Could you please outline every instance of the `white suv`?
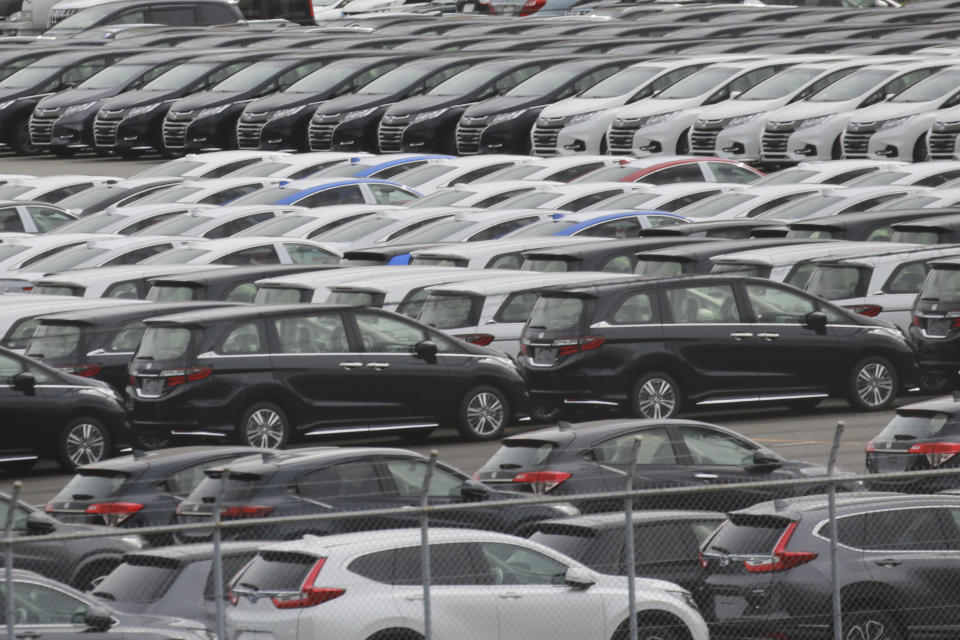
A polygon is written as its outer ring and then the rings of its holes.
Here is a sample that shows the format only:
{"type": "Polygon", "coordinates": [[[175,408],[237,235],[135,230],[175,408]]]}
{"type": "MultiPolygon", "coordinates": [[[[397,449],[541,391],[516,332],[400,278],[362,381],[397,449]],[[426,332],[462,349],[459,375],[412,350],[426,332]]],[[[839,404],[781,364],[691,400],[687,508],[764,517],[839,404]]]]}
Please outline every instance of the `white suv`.
{"type": "MultiPolygon", "coordinates": [[[[341,640],[423,639],[424,605],[420,566],[420,532],[416,528],[315,537],[267,546],[233,579],[227,615],[227,637],[231,640],[266,638],[274,640],[312,640],[321,636],[341,640]]],[[[471,640],[550,638],[554,639],[625,638],[628,615],[628,584],[624,576],[602,575],[545,546],[508,535],[464,529],[432,529],[430,535],[432,637],[471,640]]],[[[686,589],[672,583],[649,579],[636,579],[636,603],[643,637],[665,636],[707,640],[708,630],[686,589]]]]}

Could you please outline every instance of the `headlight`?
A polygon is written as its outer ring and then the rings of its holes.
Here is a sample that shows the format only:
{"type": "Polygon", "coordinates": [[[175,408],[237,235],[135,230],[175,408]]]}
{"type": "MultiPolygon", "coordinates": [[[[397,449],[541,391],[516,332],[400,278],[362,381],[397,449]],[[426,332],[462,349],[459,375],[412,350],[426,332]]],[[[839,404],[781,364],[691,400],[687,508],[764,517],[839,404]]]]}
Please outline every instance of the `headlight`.
{"type": "Polygon", "coordinates": [[[196,118],[198,119],[218,114],[222,112],[232,105],[228,103],[217,107],[213,107],[201,110],[197,113],[196,118]]]}
{"type": "Polygon", "coordinates": [[[302,106],[293,107],[285,109],[279,110],[270,114],[269,119],[278,119],[288,117],[296,114],[302,111],[307,105],[300,105],[302,106]]]}
{"type": "Polygon", "coordinates": [[[646,126],[659,123],[664,122],[673,118],[678,115],[681,111],[673,111],[675,112],[670,112],[654,115],[647,118],[642,122],[642,126],[646,126]]]}
{"type": "Polygon", "coordinates": [[[478,364],[489,364],[504,367],[515,371],[517,368],[514,362],[506,357],[488,356],[478,360],[478,364]]]}
{"type": "Polygon", "coordinates": [[[341,121],[356,119],[360,118],[365,117],[375,112],[379,107],[372,107],[367,109],[355,111],[347,112],[341,117],[341,121]]]}
{"type": "Polygon", "coordinates": [[[142,549],[146,546],[146,542],[141,536],[137,535],[127,535],[121,537],[120,540],[126,544],[138,550],[142,549]]]}
{"type": "Polygon", "coordinates": [[[602,112],[600,111],[594,111],[596,112],[591,112],[579,114],[573,116],[565,123],[568,125],[576,124],[578,123],[587,121],[596,117],[602,112]]]}
{"type": "Polygon", "coordinates": [[[10,100],[2,102],[0,102],[0,110],[6,109],[13,105],[16,100],[14,99],[15,100],[10,100]]]}
{"type": "Polygon", "coordinates": [[[85,103],[69,106],[71,107],[66,108],[62,115],[67,115],[88,110],[99,105],[99,101],[95,101],[91,102],[85,103]]]}
{"type": "Polygon", "coordinates": [[[78,393],[83,394],[96,395],[108,398],[122,404],[124,399],[111,387],[90,386],[79,389],[78,393]]]}
{"type": "Polygon", "coordinates": [[[132,108],[127,111],[126,116],[131,117],[140,115],[148,113],[156,109],[160,106],[160,103],[154,103],[152,104],[144,105],[132,108]]]}
{"type": "Polygon", "coordinates": [[[819,125],[828,120],[832,117],[832,114],[818,117],[811,118],[805,119],[799,122],[797,129],[807,128],[819,125]]]}
{"type": "Polygon", "coordinates": [[[413,122],[418,122],[422,121],[436,118],[442,115],[448,111],[448,107],[435,110],[418,114],[414,119],[413,122]]]}
{"type": "Polygon", "coordinates": [[[881,130],[900,126],[904,124],[916,116],[911,115],[879,122],[878,125],[878,130],[881,130]]]}
{"type": "Polygon", "coordinates": [[[874,327],[869,330],[869,333],[876,335],[882,335],[893,338],[899,341],[906,342],[907,339],[899,328],[895,329],[886,327],[874,327]]]}
{"type": "Polygon", "coordinates": [[[759,113],[755,113],[751,114],[747,114],[731,118],[726,125],[732,127],[742,125],[755,119],[761,114],[759,113]]]}
{"type": "Polygon", "coordinates": [[[528,110],[523,109],[515,111],[512,112],[502,113],[494,117],[491,123],[492,124],[509,120],[517,118],[524,114],[528,110]]]}

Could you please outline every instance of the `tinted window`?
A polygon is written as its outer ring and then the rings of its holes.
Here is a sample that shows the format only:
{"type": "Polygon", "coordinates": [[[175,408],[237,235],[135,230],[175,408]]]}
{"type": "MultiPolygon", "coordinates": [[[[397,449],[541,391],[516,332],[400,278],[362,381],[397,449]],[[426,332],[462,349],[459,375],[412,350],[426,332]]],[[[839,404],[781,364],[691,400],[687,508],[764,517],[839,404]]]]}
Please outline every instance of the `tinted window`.
{"type": "Polygon", "coordinates": [[[542,553],[516,545],[500,543],[481,543],[480,545],[494,579],[494,584],[517,585],[553,584],[562,586],[568,566],[542,553]]]}
{"type": "Polygon", "coordinates": [[[324,468],[304,475],[297,479],[297,490],[300,495],[312,499],[321,500],[343,497],[372,497],[382,495],[384,488],[377,472],[377,467],[368,460],[362,460],[330,465],[324,468]]]}
{"type": "Polygon", "coordinates": [[[430,294],[424,304],[418,319],[421,322],[442,330],[472,326],[478,323],[483,301],[481,297],[465,295],[444,295],[430,294]]]}
{"type": "MultiPolygon", "coordinates": [[[[428,465],[426,461],[415,459],[388,459],[385,463],[389,479],[392,483],[397,495],[404,498],[417,498],[421,496],[428,465]]],[[[440,467],[435,467],[431,479],[428,496],[439,498],[459,497],[463,479],[440,467]]]]}
{"type": "Polygon", "coordinates": [[[653,304],[651,296],[646,293],[635,293],[622,300],[614,312],[610,320],[612,324],[646,324],[653,321],[653,304]]]}
{"type": "Polygon", "coordinates": [[[917,293],[920,289],[926,276],[926,263],[922,262],[913,263],[901,265],[892,273],[887,282],[883,285],[882,290],[886,293],[892,293],[910,294],[917,293]]]}
{"type": "Polygon", "coordinates": [[[726,554],[764,555],[772,552],[778,540],[787,528],[789,521],[781,517],[758,516],[738,514],[733,514],[722,526],[706,547],[707,551],[726,554]]]}
{"type": "Polygon", "coordinates": [[[83,499],[97,500],[111,496],[122,486],[128,477],[126,473],[111,472],[106,470],[89,471],[85,470],[72,477],[68,483],[64,486],[53,500],[58,501],[65,500],[67,501],[83,499]]]}
{"type": "Polygon", "coordinates": [[[747,284],[745,288],[752,307],[756,321],[760,323],[773,323],[802,324],[806,315],[817,309],[817,305],[810,299],[784,289],[759,285],[747,284]]]}
{"type": "Polygon", "coordinates": [[[864,548],[871,550],[897,551],[902,550],[955,550],[960,548],[957,527],[952,518],[947,519],[946,509],[936,508],[921,508],[917,509],[899,509],[867,513],[864,548]]]}
{"type": "Polygon", "coordinates": [[[186,357],[191,342],[192,330],[184,328],[176,328],[159,327],[147,329],[138,349],[136,358],[150,358],[158,360],[182,359],[186,357]]]}
{"type": "Polygon", "coordinates": [[[350,350],[341,316],[337,314],[326,314],[317,316],[300,316],[274,319],[274,324],[278,339],[278,352],[283,353],[311,353],[346,352],[350,350]]]}
{"type": "Polygon", "coordinates": [[[653,172],[638,179],[637,182],[654,184],[658,185],[691,182],[700,182],[704,181],[703,173],[700,167],[700,163],[688,163],[666,168],[653,172]]]}
{"type": "Polygon", "coordinates": [[[864,296],[869,282],[870,269],[855,266],[839,265],[815,265],[805,288],[811,294],[820,296],[828,300],[837,300],[864,296]]]}
{"type": "Polygon", "coordinates": [[[691,287],[667,290],[666,295],[667,301],[674,323],[735,323],[742,322],[732,287],[725,285],[720,286],[691,287]]]}
{"type": "Polygon", "coordinates": [[[640,445],[637,449],[636,460],[637,464],[645,465],[658,464],[676,464],[677,462],[667,429],[662,428],[652,428],[638,432],[625,434],[609,439],[593,446],[592,453],[596,461],[607,464],[618,464],[625,465],[629,464],[635,441],[637,435],[642,436],[640,445]]]}
{"type": "Polygon", "coordinates": [[[319,559],[313,556],[291,552],[269,551],[262,551],[241,574],[236,577],[234,584],[242,583],[246,587],[261,591],[299,591],[309,572],[319,559]]]}
{"type": "Polygon", "coordinates": [[[561,331],[577,329],[586,310],[586,305],[584,300],[574,297],[559,297],[541,296],[533,310],[527,328],[532,329],[540,329],[552,331],[561,331]]]}
{"type": "Polygon", "coordinates": [[[899,412],[876,437],[876,440],[889,441],[897,440],[901,441],[937,438],[960,431],[960,416],[947,413],[904,409],[899,412]]]}
{"type": "Polygon", "coordinates": [[[40,359],[47,358],[61,358],[74,355],[80,343],[81,335],[80,326],[59,324],[40,324],[34,332],[27,347],[26,354],[31,357],[40,359]]]}
{"type": "Polygon", "coordinates": [[[695,464],[702,465],[744,466],[752,463],[755,447],[733,436],[717,431],[692,427],[680,427],[679,431],[685,445],[695,464]]]}
{"type": "Polygon", "coordinates": [[[247,354],[260,353],[264,351],[262,341],[257,323],[253,322],[248,322],[235,327],[229,331],[224,339],[218,352],[222,354],[247,354]]]}
{"type": "Polygon", "coordinates": [[[494,318],[497,322],[512,323],[524,323],[529,319],[531,312],[539,297],[538,292],[519,292],[510,295],[507,299],[501,306],[494,318]]]}
{"type": "Polygon", "coordinates": [[[505,442],[483,466],[480,471],[500,472],[505,470],[524,469],[541,465],[547,462],[556,448],[555,443],[530,440],[511,440],[505,442]]]}
{"type": "Polygon", "coordinates": [[[180,571],[179,563],[168,558],[132,556],[115,568],[95,589],[93,595],[107,599],[131,603],[146,603],[155,602],[161,599],[175,580],[180,571]]]}

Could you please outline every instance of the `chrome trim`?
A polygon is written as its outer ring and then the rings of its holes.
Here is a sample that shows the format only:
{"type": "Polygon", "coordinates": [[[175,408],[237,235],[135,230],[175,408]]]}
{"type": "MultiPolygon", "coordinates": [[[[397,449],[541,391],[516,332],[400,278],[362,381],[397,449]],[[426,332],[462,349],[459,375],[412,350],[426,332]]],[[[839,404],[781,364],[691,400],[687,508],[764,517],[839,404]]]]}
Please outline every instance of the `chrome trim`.
{"type": "MultiPolygon", "coordinates": [[[[838,545],[850,550],[865,553],[885,554],[890,553],[906,553],[910,554],[925,553],[933,553],[937,554],[946,553],[950,553],[955,554],[960,552],[956,550],[942,549],[885,549],[881,550],[871,549],[865,549],[842,544],[838,540],[838,545]]],[[[876,509],[837,516],[837,520],[850,517],[861,516],[872,513],[879,513],[895,511],[926,509],[942,509],[949,508],[950,505],[945,504],[943,505],[926,505],[910,506],[876,509]]],[[[830,539],[820,534],[821,529],[829,523],[829,517],[818,521],[811,531],[812,535],[829,543],[830,539]]]]}
{"type": "Polygon", "coordinates": [[[435,428],[440,425],[437,423],[422,423],[418,424],[398,425],[369,426],[359,427],[349,427],[333,429],[321,429],[308,432],[303,435],[307,436],[311,436],[348,433],[359,433],[398,430],[413,429],[435,428]]]}
{"type": "Polygon", "coordinates": [[[25,455],[23,456],[0,457],[0,463],[7,462],[27,461],[34,460],[39,460],[38,456],[32,455],[25,455]]]}
{"type": "Polygon", "coordinates": [[[582,400],[564,399],[564,404],[581,405],[593,405],[612,406],[616,407],[620,404],[616,402],[597,400],[582,400]]]}
{"type": "Polygon", "coordinates": [[[744,402],[761,402],[783,400],[812,399],[813,398],[826,398],[830,395],[823,393],[814,393],[810,394],[795,394],[771,396],[756,396],[736,398],[730,398],[711,400],[700,401],[696,405],[730,404],[744,402]]]}
{"type": "Polygon", "coordinates": [[[219,437],[226,438],[227,434],[215,432],[205,431],[189,431],[171,430],[171,435],[186,436],[204,436],[219,437]]]}

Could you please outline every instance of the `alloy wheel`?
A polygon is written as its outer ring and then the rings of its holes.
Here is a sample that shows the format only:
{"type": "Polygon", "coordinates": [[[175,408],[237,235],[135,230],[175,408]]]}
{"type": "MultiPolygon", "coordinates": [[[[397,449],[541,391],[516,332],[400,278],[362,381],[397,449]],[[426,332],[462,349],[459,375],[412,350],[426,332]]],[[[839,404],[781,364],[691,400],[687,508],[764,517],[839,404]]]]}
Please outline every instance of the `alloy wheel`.
{"type": "Polygon", "coordinates": [[[637,406],[640,413],[647,418],[659,419],[668,417],[674,414],[677,404],[676,392],[670,382],[662,378],[651,378],[643,383],[638,393],[637,406]]]}
{"type": "Polygon", "coordinates": [[[878,362],[871,362],[860,369],[857,375],[856,384],[856,390],[858,395],[865,404],[872,406],[879,406],[888,400],[893,391],[893,375],[887,366],[878,362]]]}
{"type": "Polygon", "coordinates": [[[260,448],[273,449],[279,448],[283,444],[285,428],[283,418],[274,410],[267,408],[260,408],[249,415],[245,426],[246,438],[251,446],[260,448]]]}
{"type": "Polygon", "coordinates": [[[469,401],[466,408],[466,417],[470,430],[480,436],[484,436],[497,432],[502,426],[505,418],[504,407],[502,402],[498,396],[491,392],[483,391],[474,395],[469,401]]]}
{"type": "Polygon", "coordinates": [[[102,459],[106,451],[106,440],[99,426],[89,422],[80,422],[69,429],[65,441],[66,454],[72,464],[78,466],[94,463],[102,459]]]}

